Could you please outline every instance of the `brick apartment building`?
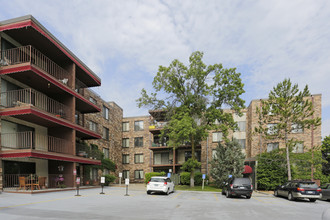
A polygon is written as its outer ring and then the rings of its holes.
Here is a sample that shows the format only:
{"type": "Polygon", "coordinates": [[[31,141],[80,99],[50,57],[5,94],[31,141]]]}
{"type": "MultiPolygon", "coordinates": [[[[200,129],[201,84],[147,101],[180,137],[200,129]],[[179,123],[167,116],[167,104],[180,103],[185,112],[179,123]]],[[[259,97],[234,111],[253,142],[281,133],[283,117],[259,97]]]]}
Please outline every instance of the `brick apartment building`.
{"type": "MultiPolygon", "coordinates": [[[[66,186],[75,186],[74,180],[78,176],[82,177],[85,165],[97,165],[101,163],[100,158],[91,157],[85,151],[81,143],[95,144],[105,157],[112,160],[117,164],[116,177],[122,172],[123,178],[129,178],[131,182],[143,182],[145,173],[156,171],[179,173],[182,165],[192,154],[189,146],[181,146],[175,150],[166,144],[166,140],[161,140],[159,134],[166,122],[162,111],[151,111],[149,116],[123,117],[123,109],[115,103],[105,101],[88,87],[100,86],[101,80],[83,63],[36,20],[31,16],[22,17],[0,22],[0,78],[1,82],[0,111],[1,146],[0,151],[0,189],[17,186],[19,176],[30,174],[46,177],[48,187],[56,187],[56,178],[60,175],[64,176],[66,186]]],[[[260,100],[252,100],[248,108],[244,109],[241,117],[233,113],[234,120],[238,123],[239,130],[230,133],[229,137],[237,139],[241,145],[246,157],[246,164],[253,167],[256,155],[262,152],[285,147],[282,141],[266,141],[253,132],[258,123],[256,107],[260,105],[260,100]]],[[[209,137],[196,147],[197,159],[202,163],[200,172],[210,174],[210,163],[218,142],[222,140],[222,133],[210,130],[209,137]]],[[[313,130],[298,130],[293,135],[303,141],[294,149],[298,153],[305,152],[313,146],[321,145],[321,126],[313,130]]],[[[321,94],[308,97],[314,104],[315,113],[313,117],[321,117],[321,94]]],[[[108,170],[98,170],[94,168],[90,172],[91,179],[97,182],[101,174],[108,174],[108,170]]]]}

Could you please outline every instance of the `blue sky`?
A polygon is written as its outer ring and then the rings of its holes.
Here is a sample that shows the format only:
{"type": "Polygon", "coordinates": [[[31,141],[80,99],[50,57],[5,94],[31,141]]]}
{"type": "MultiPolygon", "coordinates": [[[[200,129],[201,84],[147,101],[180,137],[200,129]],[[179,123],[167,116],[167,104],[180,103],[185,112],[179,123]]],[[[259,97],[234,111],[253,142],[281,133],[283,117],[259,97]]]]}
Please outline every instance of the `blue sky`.
{"type": "Polygon", "coordinates": [[[177,59],[186,64],[191,53],[197,50],[204,52],[204,60],[206,64],[222,63],[225,68],[237,67],[237,71],[241,73],[246,92],[243,96],[247,106],[252,99],[266,98],[271,89],[285,78],[289,78],[302,88],[307,84],[312,94],[322,94],[322,137],[330,134],[330,21],[330,1],[324,0],[258,0],[230,1],[218,0],[146,1],[117,0],[73,1],[54,0],[50,1],[36,0],[0,0],[0,21],[25,15],[31,14],[95,72],[102,79],[102,86],[94,89],[105,101],[114,101],[124,109],[124,116],[147,115],[147,109],[138,109],[135,100],[139,97],[141,89],[146,88],[149,92],[152,87],[151,82],[157,72],[159,65],[168,66],[172,60],[177,59]]]}

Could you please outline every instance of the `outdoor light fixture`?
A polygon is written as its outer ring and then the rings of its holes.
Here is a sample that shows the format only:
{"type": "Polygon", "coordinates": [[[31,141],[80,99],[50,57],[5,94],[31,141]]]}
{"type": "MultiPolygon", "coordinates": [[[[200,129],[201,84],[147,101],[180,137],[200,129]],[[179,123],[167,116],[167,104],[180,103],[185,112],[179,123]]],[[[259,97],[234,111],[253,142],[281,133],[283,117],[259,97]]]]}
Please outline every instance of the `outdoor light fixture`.
{"type": "Polygon", "coordinates": [[[58,168],[58,170],[62,172],[64,170],[64,166],[63,165],[59,165],[58,168]]]}

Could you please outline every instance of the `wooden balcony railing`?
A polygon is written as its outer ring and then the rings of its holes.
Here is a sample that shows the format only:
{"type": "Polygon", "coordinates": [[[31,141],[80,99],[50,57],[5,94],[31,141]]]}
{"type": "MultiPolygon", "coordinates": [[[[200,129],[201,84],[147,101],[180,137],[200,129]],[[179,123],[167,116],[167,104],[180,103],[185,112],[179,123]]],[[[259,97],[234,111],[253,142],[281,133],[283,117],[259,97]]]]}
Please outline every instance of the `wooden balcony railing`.
{"type": "Polygon", "coordinates": [[[68,107],[61,103],[46,96],[46,95],[35,90],[30,88],[26,88],[28,89],[14,90],[0,93],[0,104],[2,107],[9,108],[26,105],[32,105],[38,108],[62,118],[69,119],[69,114],[70,110],[68,107]]]}
{"type": "Polygon", "coordinates": [[[1,133],[1,145],[3,148],[18,149],[35,149],[43,151],[53,152],[67,154],[72,154],[73,150],[71,146],[69,141],[55,137],[38,134],[32,131],[26,131],[28,132],[5,133],[1,133]]]}
{"type": "Polygon", "coordinates": [[[30,63],[35,65],[57,79],[61,82],[66,85],[71,85],[69,73],[53,61],[47,57],[39,51],[30,45],[0,51],[0,66],[7,66],[25,63],[30,63]]]}

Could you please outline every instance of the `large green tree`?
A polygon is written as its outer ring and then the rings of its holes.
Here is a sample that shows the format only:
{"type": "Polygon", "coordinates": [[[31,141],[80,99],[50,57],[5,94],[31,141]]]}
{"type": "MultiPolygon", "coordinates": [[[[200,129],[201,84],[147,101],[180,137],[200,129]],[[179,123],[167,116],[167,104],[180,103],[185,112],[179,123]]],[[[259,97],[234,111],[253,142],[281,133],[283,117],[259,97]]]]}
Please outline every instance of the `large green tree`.
{"type": "Polygon", "coordinates": [[[223,183],[227,180],[229,175],[236,177],[241,177],[244,170],[244,161],[245,157],[242,152],[240,144],[236,140],[230,141],[225,142],[225,145],[219,143],[216,149],[216,152],[213,157],[210,163],[211,165],[211,175],[215,182],[215,183],[219,188],[223,186],[223,183]]]}
{"type": "Polygon", "coordinates": [[[322,144],[322,149],[321,147],[322,153],[322,158],[325,160],[323,164],[322,165],[322,171],[324,175],[329,175],[330,177],[330,136],[327,136],[323,139],[322,144]]]}
{"type": "MultiPolygon", "coordinates": [[[[169,121],[161,134],[168,137],[169,142],[169,146],[176,148],[184,143],[189,142],[191,146],[192,158],[188,163],[194,168],[199,165],[196,160],[195,153],[196,146],[208,135],[207,130],[214,130],[221,131],[225,138],[230,129],[235,129],[237,126],[233,119],[232,114],[224,112],[224,108],[230,108],[239,114],[241,109],[245,107],[244,102],[239,96],[244,93],[240,75],[235,68],[225,69],[221,64],[205,65],[202,60],[203,56],[202,52],[197,51],[191,54],[188,67],[176,59],[167,67],[160,66],[157,74],[154,78],[153,83],[154,92],[149,95],[145,89],[142,90],[141,96],[137,101],[139,107],[146,107],[150,109],[157,110],[161,109],[167,112],[167,120],[169,121]]],[[[194,169],[191,169],[191,186],[194,186],[194,169]]]]}
{"type": "Polygon", "coordinates": [[[257,108],[257,112],[259,116],[259,126],[254,129],[266,139],[280,140],[284,141],[286,149],[286,156],[288,180],[291,180],[290,151],[300,140],[296,138],[299,136],[293,136],[289,137],[289,135],[300,129],[314,129],[320,125],[321,119],[317,117],[313,117],[314,112],[313,108],[313,104],[307,97],[311,96],[307,84],[302,91],[299,91],[298,84],[293,85],[289,79],[286,79],[282,82],[281,82],[270,91],[268,99],[261,101],[261,108],[257,108]]]}

